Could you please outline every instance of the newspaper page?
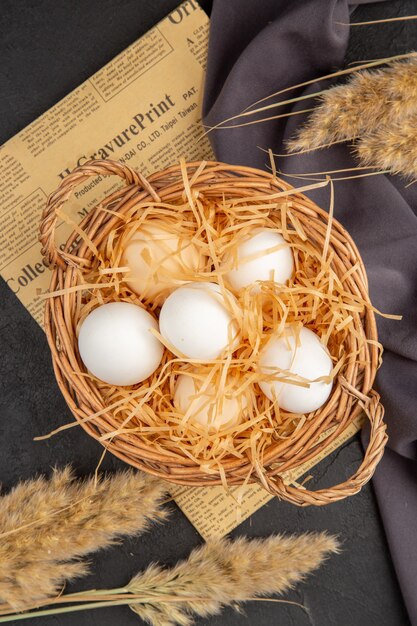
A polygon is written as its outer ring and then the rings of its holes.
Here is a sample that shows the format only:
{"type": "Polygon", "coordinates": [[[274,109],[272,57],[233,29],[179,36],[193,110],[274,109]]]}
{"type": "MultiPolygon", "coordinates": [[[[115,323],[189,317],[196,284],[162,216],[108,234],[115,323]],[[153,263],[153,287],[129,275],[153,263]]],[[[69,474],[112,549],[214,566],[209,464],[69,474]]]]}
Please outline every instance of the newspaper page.
{"type": "MultiPolygon", "coordinates": [[[[53,107],[10,140],[0,147],[0,273],[10,288],[41,326],[44,304],[36,295],[48,289],[50,275],[41,257],[38,236],[39,219],[47,197],[72,170],[92,158],[115,158],[146,174],[173,164],[182,156],[188,160],[211,159],[213,155],[207,139],[196,141],[201,135],[201,105],[208,38],[209,20],[195,0],[186,0],[156,26],[53,107]]],[[[243,490],[232,489],[227,495],[222,487],[202,488],[173,487],[172,493],[179,506],[203,537],[226,534],[271,498],[260,486],[249,485],[243,490]]],[[[66,213],[78,221],[104,197],[121,184],[116,178],[98,176],[79,188],[66,205],[66,213]]],[[[57,229],[58,245],[62,245],[69,235],[70,227],[61,222],[57,229]]],[[[358,425],[353,425],[331,445],[333,450],[355,433],[358,425]]],[[[286,477],[292,483],[310,468],[311,464],[286,477]]]]}
{"type": "MultiPolygon", "coordinates": [[[[216,486],[208,488],[190,488],[177,486],[170,490],[178,505],[204,539],[223,536],[231,531],[248,518],[261,507],[274,498],[256,483],[240,487],[232,486],[227,494],[223,486],[216,486]]],[[[297,485],[308,488],[308,471],[354,436],[361,428],[363,421],[363,417],[359,416],[314,459],[287,472],[283,472],[281,476],[286,484],[297,484],[298,479],[305,476],[305,485],[297,485]]],[[[333,429],[323,432],[321,439],[332,433],[333,429]]],[[[345,479],[341,476],[341,482],[345,479]]]]}
{"type": "MultiPolygon", "coordinates": [[[[201,102],[207,49],[209,21],[207,16],[194,0],[187,0],[157,25],[57,104],[0,148],[0,273],[9,286],[38,322],[42,325],[44,303],[35,296],[48,288],[50,277],[41,257],[38,230],[40,216],[47,197],[72,170],[92,158],[117,159],[146,174],[167,167],[184,155],[188,160],[213,159],[208,139],[195,140],[202,135],[201,116],[201,102]]],[[[80,219],[103,198],[121,183],[120,179],[98,176],[76,191],[64,208],[72,219],[80,219]]],[[[62,222],[57,229],[58,244],[64,244],[72,229],[62,222]]]]}

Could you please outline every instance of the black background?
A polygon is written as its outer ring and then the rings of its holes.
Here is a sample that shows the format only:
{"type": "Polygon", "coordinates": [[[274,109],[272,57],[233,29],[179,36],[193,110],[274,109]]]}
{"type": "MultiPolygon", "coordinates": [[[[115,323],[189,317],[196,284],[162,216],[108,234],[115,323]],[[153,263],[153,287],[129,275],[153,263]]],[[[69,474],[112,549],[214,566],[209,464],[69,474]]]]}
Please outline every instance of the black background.
{"type": "MultiPolygon", "coordinates": [[[[79,0],[75,2],[60,0],[0,0],[0,144],[10,138],[90,76],[177,6],[178,0],[79,0]]],[[[338,534],[343,541],[343,553],[329,560],[320,570],[287,596],[310,607],[310,618],[297,607],[263,602],[247,603],[244,615],[227,610],[215,618],[197,621],[201,625],[314,626],[407,626],[408,621],[389,555],[372,488],[369,484],[355,497],[327,507],[302,509],[274,500],[241,525],[233,534],[260,537],[273,533],[325,530],[338,534]]],[[[70,420],[70,414],[55,383],[47,345],[42,331],[8,288],[0,281],[0,481],[6,491],[19,480],[71,462],[81,477],[95,469],[102,448],[77,428],[44,442],[34,442],[33,437],[70,420]]],[[[169,565],[187,556],[191,549],[201,543],[201,538],[175,505],[171,504],[171,519],[166,524],[154,527],[147,535],[102,552],[92,558],[92,575],[67,588],[72,590],[123,585],[137,571],[156,560],[169,565]]],[[[416,23],[401,22],[395,24],[355,28],[352,32],[346,63],[362,59],[371,59],[409,51],[416,40],[416,23]]],[[[361,445],[357,439],[344,446],[314,470],[314,486],[330,485],[353,473],[362,458],[361,445]]],[[[127,607],[39,619],[35,623],[55,626],[136,625],[142,622],[127,607]]],[[[416,13],[417,0],[396,1],[358,7],[351,19],[358,21],[416,13]]],[[[107,454],[103,468],[112,470],[122,467],[122,463],[107,454]]],[[[200,3],[208,13],[211,3],[205,0],[200,3]]]]}

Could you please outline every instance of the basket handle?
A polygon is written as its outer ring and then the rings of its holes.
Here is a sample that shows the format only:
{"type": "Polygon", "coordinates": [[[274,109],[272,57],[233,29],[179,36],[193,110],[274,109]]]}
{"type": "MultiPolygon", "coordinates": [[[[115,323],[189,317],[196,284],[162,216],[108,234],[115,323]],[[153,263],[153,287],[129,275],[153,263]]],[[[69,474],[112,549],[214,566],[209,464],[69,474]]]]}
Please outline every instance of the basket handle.
{"type": "Polygon", "coordinates": [[[362,406],[371,426],[369,443],[362,463],[353,476],[344,482],[332,487],[315,491],[310,490],[285,484],[280,476],[270,477],[260,467],[256,468],[257,480],[269,493],[280,498],[302,507],[311,505],[320,506],[329,504],[355,494],[370,480],[383,454],[388,437],[386,433],[386,425],[383,420],[384,410],[378,393],[372,390],[366,402],[362,406]]]}
{"type": "Polygon", "coordinates": [[[67,255],[56,246],[55,235],[57,220],[57,213],[69,198],[73,190],[88,179],[99,175],[106,176],[117,175],[128,185],[135,185],[140,186],[150,194],[157,202],[161,199],[143,175],[118,161],[108,160],[92,160],[73,170],[63,181],[59,186],[49,197],[41,217],[39,239],[42,245],[41,254],[52,269],[57,265],[64,269],[67,264],[67,255]]]}

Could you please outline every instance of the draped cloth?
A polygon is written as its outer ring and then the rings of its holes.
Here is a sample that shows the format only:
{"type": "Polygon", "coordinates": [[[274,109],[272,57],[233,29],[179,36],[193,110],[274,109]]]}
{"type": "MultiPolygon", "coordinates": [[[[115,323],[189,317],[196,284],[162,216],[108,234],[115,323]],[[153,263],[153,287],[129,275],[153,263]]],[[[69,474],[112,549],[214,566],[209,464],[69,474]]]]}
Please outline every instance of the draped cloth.
{"type": "MultiPolygon", "coordinates": [[[[376,385],[385,407],[389,438],[389,447],[375,474],[373,482],[393,561],[411,622],[417,625],[417,595],[415,588],[417,577],[417,184],[407,187],[399,177],[379,175],[335,183],[335,216],[348,230],[357,244],[366,266],[372,302],[381,311],[404,315],[401,322],[377,318],[379,337],[385,348],[383,365],[378,374],[376,385]]],[[[345,0],[214,0],[212,16],[203,110],[205,123],[211,126],[241,112],[255,101],[287,87],[326,75],[343,66],[349,35],[348,23],[352,6],[345,0]]],[[[285,141],[290,138],[307,113],[236,128],[216,130],[209,134],[217,158],[222,161],[267,169],[270,157],[263,151],[270,148],[277,154],[285,153],[285,141]]],[[[288,174],[325,171],[352,167],[356,164],[346,144],[336,144],[330,148],[294,156],[276,158],[277,169],[288,174]]],[[[331,85],[331,81],[319,81],[314,84],[279,96],[274,101],[316,92],[331,85]]],[[[265,112],[269,115],[311,108],[315,99],[308,100],[265,112]]],[[[308,193],[323,208],[329,207],[329,188],[323,188],[308,193]]],[[[289,178],[289,182],[299,186],[302,182],[289,178]]],[[[234,123],[250,121],[249,116],[234,123]]]]}

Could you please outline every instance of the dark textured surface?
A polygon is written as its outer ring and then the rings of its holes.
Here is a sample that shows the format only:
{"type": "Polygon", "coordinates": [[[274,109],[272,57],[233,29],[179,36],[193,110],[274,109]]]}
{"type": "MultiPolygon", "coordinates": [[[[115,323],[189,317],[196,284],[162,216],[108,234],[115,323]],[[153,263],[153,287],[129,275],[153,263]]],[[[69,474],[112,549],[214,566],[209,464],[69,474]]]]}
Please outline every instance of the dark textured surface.
{"type": "MultiPolygon", "coordinates": [[[[0,7],[0,143],[8,139],[56,102],[148,29],[177,4],[177,0],[100,0],[74,4],[59,0],[26,0],[16,3],[11,0],[2,0],[0,7]]],[[[407,626],[408,622],[391,564],[371,487],[367,486],[358,496],[325,508],[301,510],[274,500],[236,530],[234,534],[265,536],[273,532],[301,532],[305,530],[327,530],[340,535],[344,542],[342,554],[332,559],[288,597],[306,604],[310,610],[310,618],[296,607],[259,602],[246,604],[244,616],[227,611],[216,618],[199,622],[206,625],[303,626],[407,626]]],[[[49,472],[52,466],[72,462],[80,475],[94,470],[102,449],[79,429],[73,429],[45,442],[33,443],[33,437],[69,420],[70,415],[54,381],[47,345],[41,330],[2,282],[0,288],[0,479],[6,490],[22,478],[28,478],[40,471],[49,472]]],[[[185,555],[202,540],[178,510],[172,505],[171,521],[154,529],[142,539],[130,541],[95,556],[90,577],[72,585],[71,589],[122,585],[133,574],[154,559],[170,565],[185,555]]],[[[407,26],[398,24],[390,26],[358,28],[353,34],[348,61],[402,52],[407,44],[407,26]]],[[[356,439],[316,468],[314,485],[329,485],[354,471],[363,455],[356,439]]],[[[126,607],[38,620],[36,624],[71,626],[122,624],[128,626],[141,623],[126,607]]],[[[357,21],[415,12],[417,2],[408,0],[361,7],[354,16],[357,21]]],[[[108,455],[103,467],[114,470],[122,464],[108,455]]],[[[203,3],[208,10],[210,2],[203,3]]]]}

